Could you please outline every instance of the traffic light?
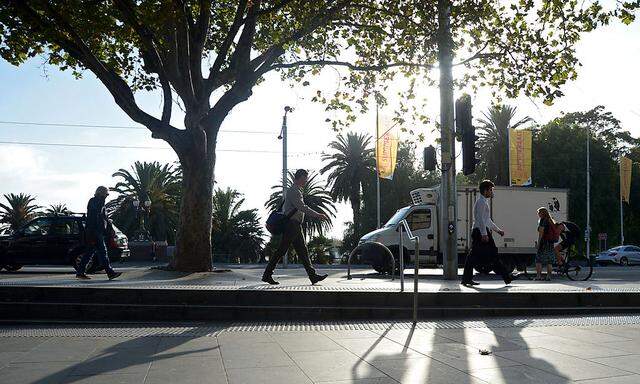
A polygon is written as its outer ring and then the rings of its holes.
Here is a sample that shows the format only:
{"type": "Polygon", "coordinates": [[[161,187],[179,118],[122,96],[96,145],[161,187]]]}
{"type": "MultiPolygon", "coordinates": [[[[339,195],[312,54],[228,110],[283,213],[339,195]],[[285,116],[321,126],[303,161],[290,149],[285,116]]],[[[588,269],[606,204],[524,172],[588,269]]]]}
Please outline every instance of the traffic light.
{"type": "Polygon", "coordinates": [[[455,102],[455,112],[456,132],[460,132],[462,137],[463,172],[464,175],[474,174],[477,161],[475,157],[476,151],[475,143],[477,138],[475,134],[475,128],[472,123],[472,107],[470,95],[464,95],[455,102]]]}
{"type": "Polygon", "coordinates": [[[424,148],[423,163],[424,161],[424,170],[427,171],[434,171],[436,168],[437,164],[436,155],[436,151],[434,147],[430,145],[430,146],[424,148]]]}

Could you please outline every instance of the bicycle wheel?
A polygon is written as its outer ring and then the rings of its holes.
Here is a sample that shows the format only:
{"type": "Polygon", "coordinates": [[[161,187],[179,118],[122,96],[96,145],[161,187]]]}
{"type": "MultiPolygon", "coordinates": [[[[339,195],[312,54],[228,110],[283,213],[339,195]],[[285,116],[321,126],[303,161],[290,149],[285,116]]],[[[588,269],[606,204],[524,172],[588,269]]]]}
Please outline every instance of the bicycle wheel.
{"type": "Polygon", "coordinates": [[[573,254],[569,255],[566,262],[567,264],[563,271],[567,276],[570,280],[577,281],[584,281],[588,280],[591,276],[593,272],[593,267],[591,259],[582,254],[573,254]]]}

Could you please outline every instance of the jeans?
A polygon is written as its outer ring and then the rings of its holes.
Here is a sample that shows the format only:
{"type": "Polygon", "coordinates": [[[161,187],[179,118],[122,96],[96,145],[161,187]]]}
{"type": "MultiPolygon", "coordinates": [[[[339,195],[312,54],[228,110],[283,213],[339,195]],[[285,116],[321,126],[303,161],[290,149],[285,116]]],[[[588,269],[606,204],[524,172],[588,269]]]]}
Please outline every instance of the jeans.
{"type": "Polygon", "coordinates": [[[86,267],[89,262],[95,253],[100,264],[105,270],[108,275],[115,273],[111,266],[107,253],[107,249],[104,235],[98,235],[96,239],[96,243],[92,247],[91,246],[83,256],[78,267],[78,273],[82,274],[86,273],[86,267]]]}
{"type": "Polygon", "coordinates": [[[290,219],[288,223],[279,246],[274,255],[270,259],[268,264],[264,272],[264,276],[271,276],[276,267],[277,264],[287,251],[290,245],[293,245],[299,259],[302,263],[308,275],[312,276],[316,275],[316,272],[312,265],[309,257],[307,248],[305,243],[301,225],[299,222],[290,219]]]}

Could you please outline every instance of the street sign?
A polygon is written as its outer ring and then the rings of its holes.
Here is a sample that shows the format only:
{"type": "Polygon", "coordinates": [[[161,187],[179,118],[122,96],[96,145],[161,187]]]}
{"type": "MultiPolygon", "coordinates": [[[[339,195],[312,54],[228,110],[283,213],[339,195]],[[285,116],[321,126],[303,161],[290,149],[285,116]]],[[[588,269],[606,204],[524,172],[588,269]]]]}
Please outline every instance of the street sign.
{"type": "Polygon", "coordinates": [[[607,233],[599,233],[598,236],[598,240],[607,240],[607,233]]]}

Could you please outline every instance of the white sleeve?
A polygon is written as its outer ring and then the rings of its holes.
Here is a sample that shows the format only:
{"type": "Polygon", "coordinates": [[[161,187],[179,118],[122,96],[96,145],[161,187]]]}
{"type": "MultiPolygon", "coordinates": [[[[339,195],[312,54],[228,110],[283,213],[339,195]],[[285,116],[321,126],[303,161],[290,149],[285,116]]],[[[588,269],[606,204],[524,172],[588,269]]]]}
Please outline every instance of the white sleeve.
{"type": "Polygon", "coordinates": [[[492,231],[499,232],[501,229],[494,223],[489,214],[488,219],[488,223],[487,223],[489,227],[492,231]]]}
{"type": "Polygon", "coordinates": [[[480,231],[481,235],[487,235],[486,229],[487,227],[486,223],[484,222],[485,218],[485,214],[484,210],[485,206],[481,201],[481,199],[477,199],[475,203],[474,208],[474,218],[476,225],[480,231]]]}

